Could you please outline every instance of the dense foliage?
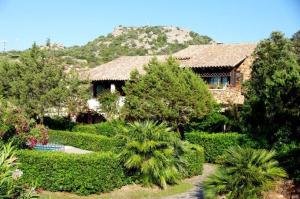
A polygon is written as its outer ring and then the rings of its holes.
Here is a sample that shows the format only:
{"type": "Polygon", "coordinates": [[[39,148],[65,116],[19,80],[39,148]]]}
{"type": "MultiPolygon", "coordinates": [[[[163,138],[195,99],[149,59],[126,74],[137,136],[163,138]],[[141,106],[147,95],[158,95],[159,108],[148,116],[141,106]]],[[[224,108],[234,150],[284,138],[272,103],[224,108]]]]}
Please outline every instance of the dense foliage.
{"type": "Polygon", "coordinates": [[[122,135],[126,141],[126,144],[119,156],[127,169],[138,173],[143,184],[147,186],[155,184],[159,185],[162,188],[166,188],[167,184],[175,184],[179,178],[180,180],[180,173],[184,171],[183,167],[184,163],[182,157],[184,153],[184,149],[178,136],[172,132],[163,124],[156,125],[158,124],[148,121],[144,122],[137,122],[130,124],[126,129],[125,127],[122,135]]]}
{"type": "Polygon", "coordinates": [[[230,121],[229,120],[226,116],[222,114],[217,111],[214,111],[212,112],[204,117],[205,118],[198,119],[190,122],[184,126],[184,130],[188,132],[194,131],[213,132],[223,132],[228,129],[223,128],[228,125],[230,121]]]}
{"type": "Polygon", "coordinates": [[[103,112],[105,114],[105,118],[110,121],[114,119],[118,119],[120,111],[119,100],[120,95],[118,92],[104,91],[106,92],[102,92],[98,99],[99,99],[100,106],[101,112],[103,112]]]}
{"type": "Polygon", "coordinates": [[[146,74],[142,76],[137,72],[132,73],[130,81],[126,82],[124,89],[126,97],[124,112],[128,120],[151,120],[161,122],[165,122],[182,133],[184,126],[193,120],[205,117],[207,115],[214,109],[214,101],[204,81],[190,70],[186,68],[180,68],[178,63],[174,58],[170,58],[165,62],[159,62],[154,58],[145,68],[146,74]]]}
{"type": "Polygon", "coordinates": [[[126,179],[122,168],[115,154],[111,153],[96,153],[80,155],[76,154],[68,154],[60,152],[52,152],[32,151],[24,150],[18,152],[19,161],[23,163],[19,166],[24,173],[22,180],[25,183],[36,183],[37,186],[50,191],[64,191],[73,192],[86,195],[89,194],[103,192],[107,192],[120,187],[127,183],[128,179],[126,179]]]}
{"type": "Polygon", "coordinates": [[[277,148],[278,154],[276,158],[279,161],[280,165],[281,166],[288,172],[289,176],[289,178],[293,179],[295,182],[300,183],[300,148],[299,144],[298,146],[294,144],[290,144],[288,145],[284,145],[279,149],[278,150],[277,148]]]}
{"type": "Polygon", "coordinates": [[[87,64],[83,61],[83,65],[87,65],[93,67],[112,60],[125,55],[133,56],[134,55],[166,54],[170,54],[185,48],[189,45],[203,44],[207,44],[213,40],[209,37],[200,35],[194,32],[189,32],[191,40],[182,43],[176,42],[169,42],[167,35],[168,30],[163,27],[157,26],[147,26],[143,27],[132,28],[123,27],[123,31],[122,34],[116,35],[109,34],[106,36],[101,36],[92,41],[88,42],[86,45],[80,46],[75,46],[68,48],[60,50],[56,53],[60,56],[67,56],[71,59],[70,62],[72,64],[76,63],[76,59],[87,61],[87,64]]]}
{"type": "Polygon", "coordinates": [[[83,125],[77,125],[72,128],[72,131],[86,133],[102,135],[106,136],[111,137],[115,136],[117,133],[121,131],[121,129],[127,124],[123,121],[121,120],[113,120],[111,121],[103,122],[95,124],[83,125]]]}
{"type": "Polygon", "coordinates": [[[79,81],[78,75],[74,72],[65,73],[63,67],[60,63],[58,58],[52,54],[42,50],[34,44],[30,50],[23,52],[17,62],[0,61],[0,93],[4,98],[9,99],[22,108],[31,117],[43,122],[43,118],[45,114],[54,112],[60,115],[62,111],[62,107],[66,107],[68,114],[73,115],[79,111],[86,103],[88,88],[86,85],[82,85],[79,81]]]}
{"type": "Polygon", "coordinates": [[[27,189],[26,186],[20,185],[20,177],[21,179],[23,173],[22,170],[18,169],[19,165],[19,162],[17,161],[16,152],[15,148],[11,145],[13,143],[9,143],[9,144],[1,146],[0,149],[0,198],[9,199],[18,199],[16,198],[25,199],[30,199],[34,197],[35,195],[35,190],[27,185],[27,189]]]}
{"type": "Polygon", "coordinates": [[[300,30],[295,33],[294,34],[292,37],[292,39],[291,39],[293,44],[294,50],[296,54],[298,63],[300,66],[300,30]]]}
{"type": "Polygon", "coordinates": [[[217,172],[209,177],[204,183],[205,198],[215,198],[218,196],[225,196],[229,199],[255,199],[262,198],[262,192],[270,190],[274,186],[274,182],[281,178],[287,176],[284,170],[278,166],[278,162],[274,160],[275,152],[273,151],[262,150],[257,150],[249,148],[233,147],[228,149],[223,156],[222,161],[219,162],[221,165],[217,172]]]}
{"type": "Polygon", "coordinates": [[[184,166],[185,172],[183,177],[189,177],[199,175],[201,175],[203,170],[203,165],[205,160],[205,156],[203,147],[194,144],[186,143],[184,145],[184,160],[186,161],[186,165],[184,166]]]}
{"type": "Polygon", "coordinates": [[[17,164],[13,164],[15,163],[17,159],[15,155],[15,151],[11,145],[6,145],[8,146],[3,145],[5,146],[1,146],[0,151],[1,152],[0,157],[0,197],[3,198],[11,198],[14,196],[16,189],[16,183],[12,176],[13,172],[17,169],[17,164]]]}
{"type": "Polygon", "coordinates": [[[46,144],[48,143],[48,130],[42,125],[36,124],[34,120],[29,120],[25,113],[18,107],[14,105],[6,100],[0,99],[0,139],[6,142],[13,141],[15,145],[16,145],[20,148],[34,147],[37,143],[46,144]]]}
{"type": "Polygon", "coordinates": [[[286,38],[280,32],[272,32],[271,37],[260,42],[254,53],[255,58],[256,58],[252,66],[251,79],[246,85],[245,101],[244,112],[245,122],[251,134],[261,138],[265,138],[270,143],[288,143],[294,140],[300,141],[300,127],[299,123],[300,109],[300,67],[297,63],[290,40],[286,38]]]}
{"type": "Polygon", "coordinates": [[[68,117],[53,116],[53,117],[46,116],[45,118],[44,116],[44,125],[48,127],[49,129],[58,130],[72,130],[76,124],[75,122],[71,121],[72,120],[68,117]]]}
{"type": "Polygon", "coordinates": [[[72,132],[64,131],[50,130],[49,133],[49,140],[51,143],[55,143],[77,147],[85,150],[96,151],[111,151],[118,152],[124,144],[123,140],[117,138],[100,135],[91,134],[78,132],[72,132]]]}
{"type": "Polygon", "coordinates": [[[211,162],[215,162],[219,156],[221,156],[224,152],[224,151],[232,146],[242,145],[245,146],[252,146],[254,142],[250,140],[247,136],[243,134],[233,133],[216,133],[196,132],[192,132],[190,133],[186,133],[186,140],[190,142],[191,143],[199,145],[203,147],[205,152],[205,157],[206,161],[211,162]]]}

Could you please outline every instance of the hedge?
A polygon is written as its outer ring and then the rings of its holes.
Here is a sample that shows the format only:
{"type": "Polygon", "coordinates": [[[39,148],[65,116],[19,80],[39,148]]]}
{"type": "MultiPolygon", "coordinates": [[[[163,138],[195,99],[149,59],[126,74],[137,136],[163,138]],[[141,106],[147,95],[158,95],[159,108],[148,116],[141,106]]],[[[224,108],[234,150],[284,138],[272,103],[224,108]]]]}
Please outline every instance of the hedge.
{"type": "Polygon", "coordinates": [[[106,151],[119,152],[120,148],[124,145],[124,141],[117,138],[111,138],[106,136],[90,134],[77,132],[59,131],[51,130],[49,132],[49,142],[51,143],[55,143],[77,147],[85,150],[96,151],[106,151]]]}
{"type": "Polygon", "coordinates": [[[87,133],[92,134],[104,135],[110,137],[116,135],[118,127],[123,126],[126,124],[122,121],[114,120],[116,121],[107,122],[103,122],[95,124],[81,125],[77,125],[73,127],[72,131],[77,132],[87,133]]]}
{"type": "Polygon", "coordinates": [[[205,157],[206,161],[211,162],[215,162],[218,156],[222,155],[224,151],[225,150],[232,146],[240,145],[245,146],[250,146],[254,143],[244,134],[232,133],[216,133],[197,132],[193,132],[189,133],[185,133],[186,139],[188,142],[199,145],[203,147],[205,152],[205,157]]]}
{"type": "Polygon", "coordinates": [[[80,124],[82,125],[77,125],[72,128],[72,131],[76,132],[87,133],[93,134],[97,134],[97,132],[96,125],[94,124],[88,124],[84,125],[80,124]]]}
{"type": "Polygon", "coordinates": [[[70,118],[66,117],[61,117],[57,116],[53,117],[49,117],[45,116],[44,119],[43,124],[49,128],[55,130],[71,130],[76,124],[76,123],[71,121],[70,118]]]}
{"type": "Polygon", "coordinates": [[[78,194],[85,195],[94,193],[107,192],[126,184],[128,180],[125,176],[123,169],[115,154],[110,152],[85,154],[68,154],[61,152],[46,152],[42,151],[20,150],[17,155],[21,163],[19,167],[23,172],[22,181],[23,183],[34,184],[38,187],[51,191],[62,191],[73,192],[78,194]]]}
{"type": "Polygon", "coordinates": [[[189,177],[199,175],[201,175],[203,170],[204,158],[205,160],[204,156],[205,156],[203,147],[197,146],[199,145],[190,144],[186,144],[185,148],[187,149],[185,153],[184,157],[187,162],[186,171],[187,172],[185,177],[189,177]]]}

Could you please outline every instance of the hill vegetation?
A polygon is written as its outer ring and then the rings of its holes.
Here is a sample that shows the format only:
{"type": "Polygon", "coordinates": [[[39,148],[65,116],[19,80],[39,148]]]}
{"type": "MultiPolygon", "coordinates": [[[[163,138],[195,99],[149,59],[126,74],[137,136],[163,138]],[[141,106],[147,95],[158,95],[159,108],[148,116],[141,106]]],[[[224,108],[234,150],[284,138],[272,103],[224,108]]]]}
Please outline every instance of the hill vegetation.
{"type": "MultiPolygon", "coordinates": [[[[48,39],[45,46],[40,48],[49,50],[57,56],[60,57],[62,62],[69,68],[95,67],[96,66],[110,61],[120,56],[127,55],[133,56],[136,55],[149,55],[170,54],[185,48],[189,45],[206,44],[214,40],[207,36],[203,36],[197,33],[179,28],[180,27],[166,26],[154,26],[128,27],[119,26],[115,28],[113,32],[105,36],[100,36],[84,45],[80,46],[64,47],[63,45],[51,43],[48,39]]],[[[18,59],[19,51],[11,51],[4,54],[0,54],[0,58],[4,56],[10,59],[18,59]]]]}

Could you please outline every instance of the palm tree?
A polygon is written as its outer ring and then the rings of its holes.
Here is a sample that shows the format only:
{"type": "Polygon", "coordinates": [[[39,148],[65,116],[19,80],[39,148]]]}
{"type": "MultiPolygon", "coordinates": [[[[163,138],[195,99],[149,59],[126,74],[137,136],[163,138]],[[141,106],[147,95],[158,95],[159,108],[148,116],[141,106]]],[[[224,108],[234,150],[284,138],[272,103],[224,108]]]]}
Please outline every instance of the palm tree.
{"type": "Polygon", "coordinates": [[[206,198],[216,198],[219,194],[229,199],[254,199],[262,197],[262,192],[270,190],[278,179],[282,177],[286,177],[286,172],[278,166],[278,162],[274,160],[275,152],[261,149],[257,150],[249,148],[244,149],[238,146],[239,147],[233,147],[227,150],[220,161],[221,165],[217,172],[209,177],[204,183],[204,191],[206,198]]]}
{"type": "Polygon", "coordinates": [[[162,188],[166,188],[167,184],[172,184],[177,182],[180,177],[180,173],[183,172],[184,160],[181,159],[184,150],[179,137],[176,133],[172,132],[170,128],[167,128],[165,124],[159,124],[149,121],[144,122],[135,122],[124,128],[122,135],[127,141],[127,143],[124,149],[119,156],[127,169],[135,171],[139,173],[143,184],[147,186],[154,184],[158,185],[162,188]]]}

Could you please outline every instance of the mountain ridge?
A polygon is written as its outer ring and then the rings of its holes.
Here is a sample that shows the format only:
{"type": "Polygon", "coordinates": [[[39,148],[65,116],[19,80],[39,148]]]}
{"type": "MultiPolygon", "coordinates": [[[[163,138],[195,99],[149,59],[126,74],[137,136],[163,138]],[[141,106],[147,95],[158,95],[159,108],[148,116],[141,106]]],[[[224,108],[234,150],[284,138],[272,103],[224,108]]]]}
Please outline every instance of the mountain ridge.
{"type": "MultiPolygon", "coordinates": [[[[79,46],[64,47],[63,44],[52,43],[48,39],[46,45],[40,46],[42,49],[54,52],[55,55],[61,58],[63,64],[68,68],[92,68],[94,67],[110,61],[121,56],[148,55],[154,55],[171,54],[187,47],[190,45],[206,44],[214,42],[212,38],[198,33],[174,26],[147,26],[127,27],[122,25],[115,27],[113,31],[105,36],[100,36],[89,42],[83,45],[79,46]]],[[[18,53],[19,52],[11,52],[11,57],[16,58],[18,53]]]]}

